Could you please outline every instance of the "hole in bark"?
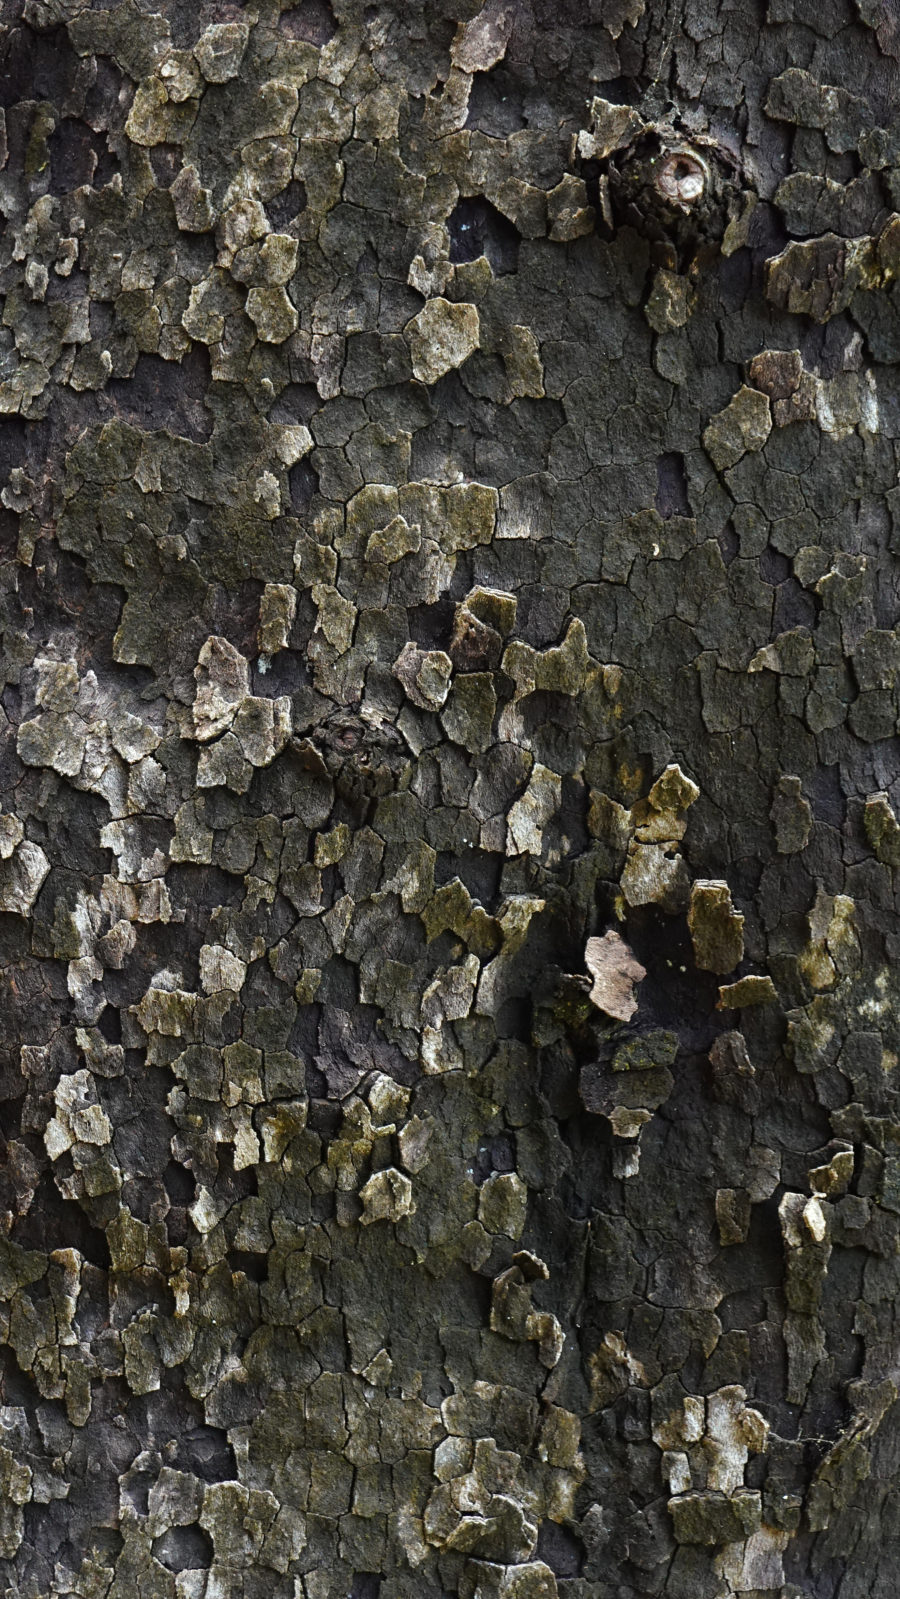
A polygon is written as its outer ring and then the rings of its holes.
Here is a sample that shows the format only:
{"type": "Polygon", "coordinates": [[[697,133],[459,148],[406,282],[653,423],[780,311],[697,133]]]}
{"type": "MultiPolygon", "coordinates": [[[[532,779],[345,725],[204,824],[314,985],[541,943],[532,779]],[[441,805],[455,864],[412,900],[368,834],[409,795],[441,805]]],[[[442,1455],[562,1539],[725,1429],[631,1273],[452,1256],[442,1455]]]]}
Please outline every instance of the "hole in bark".
{"type": "Polygon", "coordinates": [[[213,1555],[213,1546],[211,1538],[201,1527],[191,1526],[170,1528],[163,1536],[155,1540],[152,1545],[152,1554],[168,1571],[177,1572],[199,1569],[206,1570],[211,1566],[213,1555]]]}
{"type": "Polygon", "coordinates": [[[318,491],[319,481],[316,472],[305,458],[289,469],[288,484],[292,508],[296,515],[303,516],[308,510],[314,496],[318,491]]]}
{"type": "Polygon", "coordinates": [[[124,1546],[124,1537],[116,1528],[93,1528],[88,1536],[85,1552],[100,1565],[114,1566],[124,1546]]]}
{"type": "Polygon", "coordinates": [[[0,1348],[0,1392],[5,1406],[18,1406],[33,1413],[45,1402],[31,1374],[20,1370],[13,1352],[5,1348],[0,1348]]]}
{"type": "Polygon", "coordinates": [[[717,536],[723,561],[727,568],[739,553],[739,539],[732,523],[728,522],[717,536]]]}
{"type": "Polygon", "coordinates": [[[813,628],[821,603],[820,597],[807,591],[792,574],[777,586],[773,624],[773,636],[798,627],[813,628]]]}
{"type": "Polygon", "coordinates": [[[687,478],[685,469],[684,456],[679,452],[666,452],[657,459],[657,489],[655,503],[656,509],[663,519],[679,516],[689,517],[693,514],[689,499],[687,478]]]}
{"type": "Polygon", "coordinates": [[[792,568],[789,559],[770,545],[760,553],[758,560],[760,577],[766,583],[777,586],[783,583],[791,574],[792,568]]]}
{"type": "Polygon", "coordinates": [[[124,1496],[133,1509],[141,1516],[146,1516],[148,1512],[149,1493],[155,1479],[151,1472],[138,1472],[133,1475],[123,1489],[124,1496]]]}
{"type": "Polygon", "coordinates": [[[22,703],[23,697],[20,685],[7,684],[0,694],[0,703],[10,723],[16,726],[23,718],[22,703]]]}
{"type": "MultiPolygon", "coordinates": [[[[839,829],[843,826],[846,812],[846,800],[841,784],[841,774],[839,764],[825,766],[819,765],[804,778],[804,793],[812,807],[814,816],[817,820],[839,829]]],[[[889,746],[895,746],[891,753],[891,763],[896,771],[897,751],[897,740],[886,741],[889,746]]]]}
{"type": "Polygon", "coordinates": [[[790,236],[785,226],[780,212],[770,203],[763,201],[758,203],[750,220],[748,231],[748,246],[763,259],[781,253],[789,241],[790,236]]]}
{"type": "Polygon", "coordinates": [[[190,1430],[183,1432],[179,1439],[175,1463],[179,1469],[190,1472],[205,1482],[231,1481],[237,1476],[235,1456],[225,1433],[222,1429],[204,1425],[199,1425],[190,1430]]]}
{"type": "Polygon", "coordinates": [[[11,1096],[0,1101],[0,1163],[5,1162],[7,1155],[7,1140],[16,1137],[20,1132],[23,1098],[11,1096]]]}
{"type": "Polygon", "coordinates": [[[284,232],[306,207],[307,197],[305,186],[300,180],[294,179],[279,194],[265,204],[264,209],[273,230],[277,232],[284,232]]]}
{"type": "Polygon", "coordinates": [[[300,4],[282,13],[279,19],[279,28],[289,38],[303,41],[321,48],[328,43],[336,32],[337,24],[329,0],[301,0],[300,4]]]}
{"type": "MultiPolygon", "coordinates": [[[[327,1141],[335,1138],[341,1125],[342,1115],[340,1105],[326,1099],[310,1099],[307,1121],[308,1127],[327,1141]]],[[[307,1075],[308,1079],[311,1071],[308,1067],[307,1075]]],[[[320,1074],[324,1083],[324,1074],[320,1074]]]]}
{"type": "Polygon", "coordinates": [[[584,1560],[584,1550],[580,1540],[570,1529],[549,1520],[540,1526],[535,1557],[545,1562],[558,1578],[578,1577],[582,1572],[584,1560]]]}
{"type": "Polygon", "coordinates": [[[169,188],[181,169],[182,163],[182,152],[178,144],[163,143],[153,147],[149,152],[151,165],[158,187],[169,188]]]}
{"type": "Polygon", "coordinates": [[[409,627],[409,636],[421,650],[446,649],[453,621],[453,605],[447,600],[440,600],[432,604],[415,606],[408,609],[409,627]]]}
{"type": "Polygon", "coordinates": [[[121,1043],[122,1034],[121,1017],[119,1011],[112,1007],[107,1005],[100,1017],[97,1024],[101,1034],[109,1043],[116,1044],[121,1043]]]}
{"type": "MultiPolygon", "coordinates": [[[[0,436],[0,472],[4,485],[13,467],[25,465],[29,459],[28,446],[36,432],[34,424],[24,422],[16,417],[10,417],[4,421],[0,436]]],[[[44,442],[38,438],[39,443],[44,442]]]]}
{"type": "Polygon", "coordinates": [[[110,150],[105,135],[101,132],[96,132],[78,118],[66,117],[59,122],[48,140],[50,159],[50,192],[55,195],[67,194],[77,188],[88,185],[98,188],[107,183],[118,169],[118,162],[110,150]]]}
{"type": "MultiPolygon", "coordinates": [[[[164,1187],[158,1178],[148,1176],[142,1171],[140,1175],[126,1177],[121,1191],[123,1202],[135,1217],[148,1224],[156,1220],[160,1208],[168,1203],[164,1187]]],[[[144,1117],[139,1116],[132,1119],[141,1131],[132,1137],[136,1144],[143,1131],[144,1117]]],[[[113,1112],[112,1120],[116,1123],[116,1108],[111,1105],[113,1112]]],[[[131,1126],[127,1131],[134,1131],[131,1126]]]]}
{"type": "Polygon", "coordinates": [[[327,1080],[323,1071],[311,1060],[307,1060],[305,1068],[305,1078],[307,1093],[309,1100],[308,1123],[312,1131],[320,1131],[314,1125],[312,1120],[315,1104],[324,1103],[328,1088],[327,1080]]]}
{"type": "Polygon", "coordinates": [[[308,424],[320,407],[319,397],[314,384],[292,384],[283,388],[268,413],[270,422],[286,425],[308,424]]]}
{"type": "Polygon", "coordinates": [[[4,69],[0,79],[0,106],[11,107],[22,101],[48,101],[52,104],[58,104],[65,100],[80,63],[62,27],[38,33],[25,25],[11,28],[4,54],[4,69]]]}
{"type": "Polygon", "coordinates": [[[473,1179],[479,1187],[492,1175],[511,1173],[515,1171],[516,1159],[516,1148],[515,1135],[511,1133],[503,1133],[479,1147],[473,1162],[472,1171],[473,1179]]]}
{"type": "Polygon", "coordinates": [[[379,1599],[382,1578],[374,1573],[361,1572],[354,1575],[350,1593],[350,1599],[379,1599]]]}
{"type": "Polygon", "coordinates": [[[621,77],[600,83],[591,91],[613,104],[622,105],[636,104],[639,98],[637,86],[632,79],[621,77]]]}
{"type": "Polygon", "coordinates": [[[737,312],[744,304],[752,290],[753,284],[752,258],[749,250],[741,248],[734,252],[731,256],[722,258],[719,269],[719,286],[725,314],[737,312]]]}
{"type": "Polygon", "coordinates": [[[143,429],[164,429],[197,442],[206,442],[212,434],[212,418],[203,403],[211,381],[209,356],[204,346],[195,344],[178,365],[151,354],[140,354],[130,378],[109,380],[105,391],[119,418],[135,423],[143,429]]]}
{"type": "Polygon", "coordinates": [[[500,65],[490,71],[474,73],[465,128],[477,130],[492,137],[503,138],[525,126],[521,92],[515,79],[506,66],[500,65]]]}
{"type": "Polygon", "coordinates": [[[169,1245],[173,1247],[181,1247],[186,1244],[188,1236],[188,1221],[185,1207],[173,1206],[169,1211],[166,1217],[166,1232],[169,1245]]]}
{"type": "Polygon", "coordinates": [[[305,661],[291,650],[283,650],[271,658],[264,673],[259,669],[259,659],[252,668],[252,692],[259,697],[277,698],[285,694],[290,695],[296,694],[309,684],[309,671],[305,661]]]}
{"type": "Polygon", "coordinates": [[[231,1250],[228,1257],[230,1270],[236,1273],[243,1273],[248,1280],[258,1284],[266,1282],[268,1275],[266,1255],[251,1251],[231,1250]]]}
{"type": "Polygon", "coordinates": [[[171,1203],[176,1206],[185,1206],[193,1202],[195,1190],[195,1183],[192,1174],[183,1166],[177,1162],[170,1161],[163,1174],[163,1182],[171,1203]]]}
{"type": "Polygon", "coordinates": [[[450,260],[454,263],[473,261],[482,255],[486,256],[496,276],[517,271],[521,236],[516,227],[487,200],[480,196],[459,199],[447,221],[450,238],[450,260]]]}
{"type": "Polygon", "coordinates": [[[234,1168],[233,1148],[219,1145],[218,1158],[219,1171],[214,1185],[213,1192],[217,1200],[226,1199],[231,1205],[242,1199],[258,1194],[258,1180],[256,1167],[234,1168]]]}
{"type": "Polygon", "coordinates": [[[624,935],[637,958],[648,970],[640,988],[641,1016],[648,1026],[677,1030],[684,1050],[705,1049],[714,1035],[717,981],[712,974],[698,971],[694,966],[692,945],[684,917],[667,916],[653,904],[630,909],[624,935]]]}
{"type": "Polygon", "coordinates": [[[46,1171],[40,1179],[29,1215],[13,1227],[12,1236],[14,1242],[24,1248],[50,1250],[74,1247],[92,1264],[107,1270],[111,1262],[105,1234],[92,1224],[76,1202],[63,1199],[56,1186],[52,1172],[46,1171]]]}
{"type": "Polygon", "coordinates": [[[441,886],[457,877],[462,881],[472,897],[485,907],[491,906],[499,895],[503,861],[498,855],[471,848],[460,858],[441,852],[435,867],[436,886],[441,886]]]}
{"type": "Polygon", "coordinates": [[[0,512],[0,561],[6,562],[14,558],[18,546],[19,530],[19,518],[15,513],[4,508],[0,512]]]}
{"type": "Polygon", "coordinates": [[[838,153],[830,152],[827,158],[826,173],[827,177],[833,181],[844,184],[848,184],[861,175],[865,169],[859,155],[855,150],[838,153]]]}
{"type": "Polygon", "coordinates": [[[496,1029],[499,1038],[514,1038],[524,1042],[530,1038],[532,1018],[532,1005],[530,997],[513,996],[505,1000],[498,1009],[496,1019],[496,1029]]]}

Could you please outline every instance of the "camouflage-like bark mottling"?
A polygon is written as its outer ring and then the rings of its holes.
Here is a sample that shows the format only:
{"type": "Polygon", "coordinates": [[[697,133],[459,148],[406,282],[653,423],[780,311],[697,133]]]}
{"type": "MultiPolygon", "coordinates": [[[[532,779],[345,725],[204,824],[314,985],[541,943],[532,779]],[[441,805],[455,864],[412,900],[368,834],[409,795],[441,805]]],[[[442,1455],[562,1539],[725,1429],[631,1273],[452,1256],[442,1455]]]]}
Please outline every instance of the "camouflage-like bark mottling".
{"type": "Polygon", "coordinates": [[[890,1599],[900,1585],[900,981],[895,873],[900,867],[900,287],[900,21],[888,0],[513,0],[304,0],[300,2],[9,0],[2,13],[0,432],[0,959],[2,963],[0,1231],[0,1560],[10,1599],[633,1599],[890,1599]]]}

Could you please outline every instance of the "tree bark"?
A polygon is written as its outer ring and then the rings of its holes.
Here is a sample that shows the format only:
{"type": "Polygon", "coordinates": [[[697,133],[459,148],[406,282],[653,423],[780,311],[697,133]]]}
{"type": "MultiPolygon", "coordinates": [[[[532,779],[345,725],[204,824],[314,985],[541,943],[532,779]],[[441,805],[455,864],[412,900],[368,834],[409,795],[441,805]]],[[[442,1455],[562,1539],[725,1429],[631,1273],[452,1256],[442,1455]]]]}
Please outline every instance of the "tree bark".
{"type": "Polygon", "coordinates": [[[485,0],[206,3],[9,0],[3,7],[0,391],[0,950],[5,998],[0,1054],[0,1557],[13,1599],[633,1599],[883,1599],[899,1585],[900,1169],[898,468],[900,320],[900,27],[892,0],[485,0]]]}

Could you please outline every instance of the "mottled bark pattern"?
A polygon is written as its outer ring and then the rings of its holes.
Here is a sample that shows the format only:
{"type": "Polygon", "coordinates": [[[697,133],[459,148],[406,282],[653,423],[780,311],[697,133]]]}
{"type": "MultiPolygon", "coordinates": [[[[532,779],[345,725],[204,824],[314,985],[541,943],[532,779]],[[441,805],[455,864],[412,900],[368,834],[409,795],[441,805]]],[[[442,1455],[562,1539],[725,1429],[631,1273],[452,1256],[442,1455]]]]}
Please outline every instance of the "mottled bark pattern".
{"type": "Polygon", "coordinates": [[[900,867],[900,118],[900,24],[894,0],[303,0],[6,1],[1,13],[0,629],[0,1111],[0,1561],[10,1599],[754,1599],[892,1599],[900,1586],[900,994],[895,873],[900,867]]]}

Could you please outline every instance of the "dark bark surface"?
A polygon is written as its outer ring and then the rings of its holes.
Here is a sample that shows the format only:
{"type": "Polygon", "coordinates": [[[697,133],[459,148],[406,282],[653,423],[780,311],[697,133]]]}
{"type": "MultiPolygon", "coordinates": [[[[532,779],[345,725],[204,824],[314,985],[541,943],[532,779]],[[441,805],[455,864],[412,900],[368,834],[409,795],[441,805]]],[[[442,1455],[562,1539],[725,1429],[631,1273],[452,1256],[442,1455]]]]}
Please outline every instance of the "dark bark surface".
{"type": "Polygon", "coordinates": [[[900,21],[892,0],[470,0],[206,4],[11,0],[2,14],[0,234],[0,965],[0,1559],[13,1599],[633,1599],[887,1599],[900,1589],[900,1042],[896,871],[900,864],[900,455],[900,21]]]}

